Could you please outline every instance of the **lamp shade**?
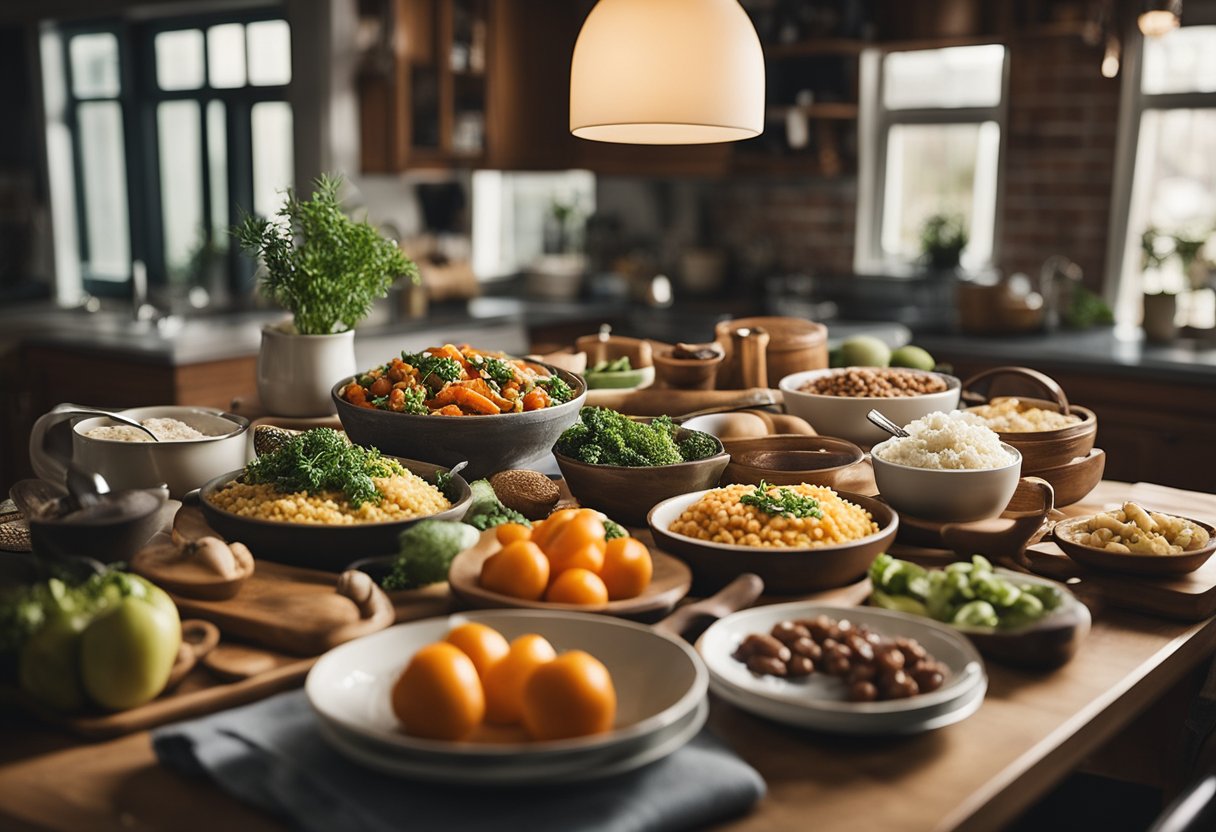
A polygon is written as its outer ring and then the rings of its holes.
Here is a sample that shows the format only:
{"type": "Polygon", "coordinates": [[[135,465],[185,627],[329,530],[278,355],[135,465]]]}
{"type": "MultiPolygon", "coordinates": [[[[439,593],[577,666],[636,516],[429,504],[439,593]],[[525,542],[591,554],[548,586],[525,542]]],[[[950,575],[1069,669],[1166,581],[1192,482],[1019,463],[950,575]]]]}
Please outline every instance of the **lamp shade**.
{"type": "Polygon", "coordinates": [[[577,137],[599,141],[636,144],[698,144],[741,140],[761,134],[764,125],[765,73],[763,52],[753,24],[737,0],[600,0],[586,19],[574,48],[571,72],[570,130],[577,137]]]}

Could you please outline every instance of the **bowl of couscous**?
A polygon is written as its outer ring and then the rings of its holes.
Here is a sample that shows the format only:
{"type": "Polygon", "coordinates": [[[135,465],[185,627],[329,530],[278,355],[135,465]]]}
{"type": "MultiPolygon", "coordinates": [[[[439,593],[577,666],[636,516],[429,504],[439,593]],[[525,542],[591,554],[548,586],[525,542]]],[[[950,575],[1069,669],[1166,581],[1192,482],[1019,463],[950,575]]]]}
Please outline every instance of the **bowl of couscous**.
{"type": "Polygon", "coordinates": [[[354,559],[396,552],[399,533],[422,518],[458,520],[463,517],[471,500],[470,486],[459,474],[451,475],[442,489],[435,485],[437,472],[449,472],[447,467],[419,461],[389,457],[398,461],[406,473],[374,479],[379,499],[354,506],[340,494],[278,491],[273,485],[242,482],[243,470],[231,471],[210,481],[198,492],[205,519],[224,538],[246,544],[254,555],[290,564],[339,572],[354,559]]]}
{"type": "Polygon", "coordinates": [[[844,586],[862,577],[875,556],[893,543],[899,519],[891,507],[874,498],[807,484],[779,486],[736,484],[677,496],[657,504],[647,518],[657,545],[686,561],[694,574],[694,593],[702,594],[716,590],[746,571],[762,577],[767,592],[777,594],[803,593],[844,586]]]}

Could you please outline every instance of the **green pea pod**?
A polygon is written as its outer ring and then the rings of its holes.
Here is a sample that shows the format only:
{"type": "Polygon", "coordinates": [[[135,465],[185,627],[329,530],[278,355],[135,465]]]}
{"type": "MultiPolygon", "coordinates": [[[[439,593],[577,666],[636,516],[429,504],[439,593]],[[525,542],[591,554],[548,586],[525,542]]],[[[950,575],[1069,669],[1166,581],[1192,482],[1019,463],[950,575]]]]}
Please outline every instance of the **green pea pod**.
{"type": "Polygon", "coordinates": [[[965,626],[998,627],[999,620],[995,610],[990,603],[980,600],[974,600],[962,606],[953,616],[952,623],[965,626]]]}
{"type": "Polygon", "coordinates": [[[916,599],[905,596],[893,596],[878,590],[874,590],[871,595],[871,602],[874,606],[921,616],[928,616],[928,611],[925,605],[916,599]]]}

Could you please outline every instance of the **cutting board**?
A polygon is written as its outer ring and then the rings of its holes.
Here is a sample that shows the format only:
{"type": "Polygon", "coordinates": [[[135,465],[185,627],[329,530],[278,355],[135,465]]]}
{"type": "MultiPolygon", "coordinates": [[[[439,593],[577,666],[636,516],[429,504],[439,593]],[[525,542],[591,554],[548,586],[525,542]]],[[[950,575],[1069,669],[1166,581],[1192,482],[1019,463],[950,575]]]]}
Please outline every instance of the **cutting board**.
{"type": "MultiPolygon", "coordinates": [[[[1021,565],[1040,575],[1058,580],[1070,581],[1070,589],[1087,597],[1116,606],[1176,620],[1196,622],[1216,615],[1216,558],[1194,572],[1178,576],[1147,577],[1096,570],[1085,567],[1068,558],[1055,543],[1043,542],[1028,548],[1021,565]]],[[[1112,483],[1102,483],[1101,498],[1087,500],[1088,505],[1067,507],[1066,513],[1073,517],[1116,508],[1124,500],[1134,501],[1152,510],[1179,515],[1210,523],[1216,522],[1216,495],[1191,492],[1148,483],[1136,483],[1115,494],[1110,494],[1112,483]]]]}

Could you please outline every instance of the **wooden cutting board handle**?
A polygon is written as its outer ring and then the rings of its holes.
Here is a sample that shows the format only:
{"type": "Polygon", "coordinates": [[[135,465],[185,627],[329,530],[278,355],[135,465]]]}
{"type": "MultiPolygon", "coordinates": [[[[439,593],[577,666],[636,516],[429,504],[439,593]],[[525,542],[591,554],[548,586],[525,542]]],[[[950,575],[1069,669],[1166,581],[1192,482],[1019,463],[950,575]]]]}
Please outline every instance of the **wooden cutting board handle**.
{"type": "Polygon", "coordinates": [[[714,595],[678,608],[670,615],[652,626],[657,629],[693,642],[710,624],[732,613],[751,606],[763,593],[764,583],[760,577],[752,573],[743,573],[714,595]]]}

